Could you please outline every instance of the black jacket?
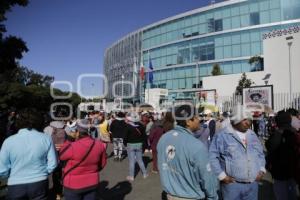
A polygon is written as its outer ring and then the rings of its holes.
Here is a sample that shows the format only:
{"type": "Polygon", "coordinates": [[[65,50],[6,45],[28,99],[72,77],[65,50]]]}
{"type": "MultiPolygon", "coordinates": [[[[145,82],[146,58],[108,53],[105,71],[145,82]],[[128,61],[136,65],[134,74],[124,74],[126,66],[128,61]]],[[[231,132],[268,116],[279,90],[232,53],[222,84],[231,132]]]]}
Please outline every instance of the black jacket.
{"type": "Polygon", "coordinates": [[[110,126],[110,132],[112,133],[112,137],[115,138],[124,138],[127,133],[128,129],[128,127],[127,123],[123,120],[114,119],[116,120],[112,121],[111,125],[110,126]]]}
{"type": "Polygon", "coordinates": [[[296,164],[295,138],[296,134],[295,130],[291,127],[285,128],[277,130],[272,134],[266,143],[267,153],[267,168],[271,173],[274,179],[281,180],[287,180],[295,176],[296,164]]]}
{"type": "Polygon", "coordinates": [[[132,124],[128,124],[128,131],[125,137],[124,141],[125,145],[128,143],[141,143],[145,144],[146,140],[145,126],[138,122],[133,125],[132,124]]]}

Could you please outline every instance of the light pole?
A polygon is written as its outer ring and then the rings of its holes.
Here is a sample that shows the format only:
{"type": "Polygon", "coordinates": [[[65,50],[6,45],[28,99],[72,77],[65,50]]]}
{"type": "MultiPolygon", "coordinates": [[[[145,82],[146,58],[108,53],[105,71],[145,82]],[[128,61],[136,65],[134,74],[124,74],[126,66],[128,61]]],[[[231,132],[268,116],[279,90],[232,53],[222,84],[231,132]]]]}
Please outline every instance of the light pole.
{"type": "MultiPolygon", "coordinates": [[[[94,83],[91,83],[92,89],[93,94],[95,92],[94,89],[94,83]]],[[[92,102],[94,102],[94,95],[92,98],[92,102]]]]}
{"type": "Polygon", "coordinates": [[[289,99],[291,104],[292,100],[292,74],[291,70],[292,72],[291,65],[291,47],[293,43],[294,42],[290,41],[286,44],[288,44],[289,56],[289,99]]]}
{"type": "Polygon", "coordinates": [[[123,84],[124,76],[122,73],[121,79],[122,77],[121,85],[122,89],[121,87],[121,103],[120,101],[121,106],[121,110],[123,110],[123,104],[122,106],[123,102],[122,104],[123,98],[123,84]]]}

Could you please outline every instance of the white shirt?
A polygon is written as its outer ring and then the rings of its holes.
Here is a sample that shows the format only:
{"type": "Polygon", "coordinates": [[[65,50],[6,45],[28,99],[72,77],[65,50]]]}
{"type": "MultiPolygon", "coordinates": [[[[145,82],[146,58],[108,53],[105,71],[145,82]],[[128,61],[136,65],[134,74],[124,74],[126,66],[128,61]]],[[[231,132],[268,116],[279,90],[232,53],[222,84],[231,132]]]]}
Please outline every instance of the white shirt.
{"type": "Polygon", "coordinates": [[[236,131],[236,133],[239,137],[245,147],[247,146],[247,144],[246,133],[243,133],[236,130],[235,133],[236,131]]]}

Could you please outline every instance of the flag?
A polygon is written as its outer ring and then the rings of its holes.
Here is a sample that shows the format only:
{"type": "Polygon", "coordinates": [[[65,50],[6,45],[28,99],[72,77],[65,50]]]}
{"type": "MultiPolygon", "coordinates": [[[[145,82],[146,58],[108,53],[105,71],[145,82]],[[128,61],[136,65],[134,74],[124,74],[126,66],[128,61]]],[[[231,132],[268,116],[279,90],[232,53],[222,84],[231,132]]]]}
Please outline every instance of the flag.
{"type": "Polygon", "coordinates": [[[140,76],[141,80],[144,80],[145,76],[145,71],[143,66],[141,66],[140,71],[140,76]]]}
{"type": "Polygon", "coordinates": [[[150,57],[149,64],[149,75],[148,73],[149,82],[152,86],[153,82],[153,68],[151,59],[150,57]]]}

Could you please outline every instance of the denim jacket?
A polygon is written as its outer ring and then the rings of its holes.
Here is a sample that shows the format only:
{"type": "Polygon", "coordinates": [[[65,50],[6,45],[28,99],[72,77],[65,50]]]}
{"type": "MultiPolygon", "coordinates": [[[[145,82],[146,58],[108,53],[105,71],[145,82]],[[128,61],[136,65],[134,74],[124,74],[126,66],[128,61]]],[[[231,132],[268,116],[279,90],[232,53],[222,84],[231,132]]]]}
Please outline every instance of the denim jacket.
{"type": "Polygon", "coordinates": [[[226,175],[234,178],[238,182],[254,182],[257,176],[260,171],[265,172],[265,158],[262,145],[253,131],[249,129],[245,134],[246,134],[247,145],[245,147],[242,142],[232,126],[228,126],[227,128],[223,129],[217,134],[215,136],[212,142],[209,150],[210,162],[213,171],[218,177],[221,181],[226,175]]]}

